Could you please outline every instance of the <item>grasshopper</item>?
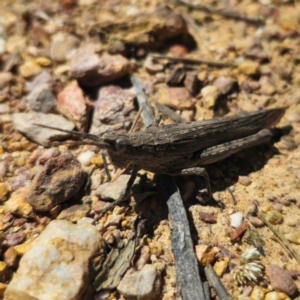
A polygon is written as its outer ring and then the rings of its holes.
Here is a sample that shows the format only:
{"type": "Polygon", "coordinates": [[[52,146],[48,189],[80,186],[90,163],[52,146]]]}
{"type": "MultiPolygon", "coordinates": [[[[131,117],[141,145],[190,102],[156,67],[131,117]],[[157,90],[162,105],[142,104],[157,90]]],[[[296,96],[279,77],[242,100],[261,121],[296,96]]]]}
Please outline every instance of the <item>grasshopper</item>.
{"type": "Polygon", "coordinates": [[[238,152],[250,147],[269,142],[273,135],[272,131],[268,129],[277,123],[285,113],[285,108],[276,108],[256,111],[251,113],[243,112],[233,116],[219,118],[198,122],[193,122],[160,126],[155,124],[147,128],[143,131],[132,132],[125,134],[111,132],[102,137],[91,134],[73,131],[64,130],[50,126],[36,124],[42,127],[65,132],[81,138],[80,144],[86,144],[95,145],[102,149],[106,149],[112,163],[116,168],[127,168],[130,164],[132,167],[132,175],[128,183],[126,190],[119,199],[101,213],[101,216],[115,205],[124,200],[124,196],[128,193],[133,183],[138,170],[143,169],[157,174],[176,175],[196,175],[204,177],[209,197],[213,199],[208,175],[204,167],[205,166],[224,159],[238,152]]]}

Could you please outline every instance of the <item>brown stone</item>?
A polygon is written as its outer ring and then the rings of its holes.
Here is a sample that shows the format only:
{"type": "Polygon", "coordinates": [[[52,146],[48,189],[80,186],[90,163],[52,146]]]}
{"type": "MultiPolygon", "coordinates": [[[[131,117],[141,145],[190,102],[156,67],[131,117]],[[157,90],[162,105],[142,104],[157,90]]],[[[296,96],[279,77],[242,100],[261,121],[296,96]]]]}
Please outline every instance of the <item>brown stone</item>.
{"type": "Polygon", "coordinates": [[[199,212],[199,215],[200,219],[206,223],[216,223],[216,217],[215,219],[214,215],[207,213],[203,212],[199,212]]]}
{"type": "Polygon", "coordinates": [[[69,153],[66,153],[56,157],[50,158],[42,169],[34,178],[28,190],[26,199],[29,204],[31,204],[34,209],[38,211],[50,211],[52,208],[61,203],[76,195],[84,182],[86,175],[77,159],[69,153]]]}
{"type": "Polygon", "coordinates": [[[200,83],[197,77],[197,73],[195,72],[189,71],[185,73],[187,74],[186,75],[184,81],[184,85],[191,95],[196,95],[198,92],[199,94],[200,87],[200,83]]]}
{"type": "Polygon", "coordinates": [[[185,76],[185,72],[184,67],[182,64],[177,64],[170,73],[166,81],[169,86],[176,86],[180,84],[183,80],[185,76]]]}
{"type": "Polygon", "coordinates": [[[105,83],[107,83],[122,77],[129,72],[130,63],[126,58],[121,55],[111,55],[104,53],[101,58],[96,54],[92,50],[84,48],[80,48],[74,55],[71,61],[70,68],[71,76],[77,79],[81,86],[96,86],[105,83]]]}
{"type": "Polygon", "coordinates": [[[69,221],[73,223],[77,222],[79,220],[84,217],[87,217],[90,211],[90,209],[89,205],[84,204],[82,205],[74,205],[62,211],[61,212],[58,216],[57,219],[60,220],[65,220],[69,221]]]}
{"type": "Polygon", "coordinates": [[[91,110],[91,105],[84,95],[82,89],[78,85],[76,81],[73,81],[63,89],[64,90],[57,95],[57,107],[61,114],[63,114],[66,118],[75,123],[76,127],[81,131],[86,131],[87,127],[89,123],[89,118],[91,110]]]}
{"type": "Polygon", "coordinates": [[[277,291],[282,292],[286,294],[290,297],[292,297],[296,295],[297,291],[297,287],[294,281],[288,272],[287,272],[283,269],[277,265],[269,265],[266,271],[269,278],[271,282],[272,287],[277,291]]]}
{"type": "Polygon", "coordinates": [[[160,103],[176,109],[190,109],[194,107],[195,103],[194,99],[192,99],[189,93],[186,88],[180,87],[171,87],[173,88],[163,85],[158,88],[158,92],[156,96],[157,101],[160,103]]]}
{"type": "Polygon", "coordinates": [[[117,131],[119,129],[123,129],[129,127],[134,118],[134,100],[136,95],[118,86],[110,85],[100,89],[99,92],[98,98],[94,105],[95,106],[91,128],[90,132],[99,136],[109,130],[117,131]]]}
{"type": "Polygon", "coordinates": [[[20,244],[25,241],[26,237],[25,233],[22,230],[18,231],[18,232],[7,235],[3,243],[4,245],[11,246],[15,246],[19,244],[20,244]]]}
{"type": "Polygon", "coordinates": [[[241,237],[241,236],[249,227],[249,225],[245,220],[241,225],[237,227],[233,233],[231,235],[230,239],[232,243],[234,243],[238,241],[241,237]]]}
{"type": "Polygon", "coordinates": [[[10,267],[15,268],[17,265],[17,253],[14,247],[9,247],[4,253],[3,257],[5,262],[9,268],[10,267]]]}

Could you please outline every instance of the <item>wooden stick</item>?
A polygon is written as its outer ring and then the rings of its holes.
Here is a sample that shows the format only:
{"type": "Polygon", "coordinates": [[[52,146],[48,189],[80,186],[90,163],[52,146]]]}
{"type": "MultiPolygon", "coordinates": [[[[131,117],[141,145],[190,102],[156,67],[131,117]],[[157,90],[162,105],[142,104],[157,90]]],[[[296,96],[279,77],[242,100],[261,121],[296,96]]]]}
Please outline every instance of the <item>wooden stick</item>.
{"type": "MultiPolygon", "coordinates": [[[[194,252],[194,248],[189,227],[189,225],[186,213],[180,194],[176,185],[174,182],[172,177],[163,175],[161,178],[163,193],[166,198],[169,211],[169,219],[171,230],[171,239],[175,262],[177,283],[177,288],[180,292],[183,299],[184,300],[205,299],[202,283],[199,274],[198,263],[194,252]]],[[[143,91],[139,81],[137,77],[130,79],[139,95],[138,100],[139,106],[143,108],[142,118],[146,126],[151,122],[151,125],[154,120],[147,97],[143,91]]]]}
{"type": "MultiPolygon", "coordinates": [[[[267,221],[263,213],[259,210],[258,210],[257,214],[258,216],[269,228],[281,241],[285,246],[298,263],[300,266],[300,257],[298,253],[293,249],[288,240],[284,237],[282,233],[275,228],[272,224],[267,221]]],[[[255,201],[257,205],[258,207],[259,205],[258,201],[255,201]]]]}
{"type": "Polygon", "coordinates": [[[254,24],[260,26],[265,24],[265,21],[259,18],[251,18],[234,11],[224,10],[222,10],[214,8],[199,4],[195,4],[189,3],[184,0],[180,0],[180,4],[181,3],[189,7],[207,12],[207,13],[216,14],[220,15],[226,18],[230,18],[232,19],[239,20],[254,24]]]}
{"type": "Polygon", "coordinates": [[[178,123],[186,123],[187,121],[183,118],[176,114],[173,110],[166,106],[158,102],[155,103],[155,104],[157,108],[160,112],[160,113],[166,117],[167,117],[178,123]]]}
{"type": "Polygon", "coordinates": [[[204,268],[204,269],[207,279],[209,282],[210,286],[212,286],[216,292],[219,298],[223,300],[231,299],[231,298],[223,285],[223,284],[219,278],[211,265],[209,265],[204,268]]]}
{"type": "Polygon", "coordinates": [[[196,64],[205,64],[214,66],[219,67],[231,67],[233,68],[238,67],[238,64],[231,62],[224,62],[209,60],[202,58],[196,59],[180,57],[171,56],[155,54],[151,54],[151,56],[155,59],[167,59],[172,61],[185,63],[196,64]]]}

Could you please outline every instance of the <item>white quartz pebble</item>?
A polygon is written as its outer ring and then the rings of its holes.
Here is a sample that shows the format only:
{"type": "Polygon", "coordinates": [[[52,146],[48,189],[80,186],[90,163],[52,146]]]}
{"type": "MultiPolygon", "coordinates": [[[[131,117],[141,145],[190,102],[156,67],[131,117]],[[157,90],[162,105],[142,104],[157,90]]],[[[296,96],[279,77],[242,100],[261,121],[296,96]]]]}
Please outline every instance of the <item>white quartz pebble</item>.
{"type": "Polygon", "coordinates": [[[231,226],[235,228],[236,228],[241,225],[241,224],[243,220],[243,214],[241,212],[237,212],[235,213],[230,215],[231,222],[231,226]]]}

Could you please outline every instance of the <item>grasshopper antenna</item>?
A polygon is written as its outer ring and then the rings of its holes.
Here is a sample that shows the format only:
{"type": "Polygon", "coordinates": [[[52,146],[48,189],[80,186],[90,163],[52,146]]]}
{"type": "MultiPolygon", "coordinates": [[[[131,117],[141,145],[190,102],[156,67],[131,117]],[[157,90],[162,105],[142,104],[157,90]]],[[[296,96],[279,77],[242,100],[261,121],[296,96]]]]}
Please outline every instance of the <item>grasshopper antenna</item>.
{"type": "Polygon", "coordinates": [[[36,125],[40,127],[50,129],[59,131],[71,134],[82,139],[92,140],[95,143],[92,143],[100,148],[110,148],[111,146],[111,145],[102,141],[102,139],[95,135],[87,133],[79,132],[76,131],[63,129],[55,127],[42,124],[34,123],[34,125],[36,125]]]}

